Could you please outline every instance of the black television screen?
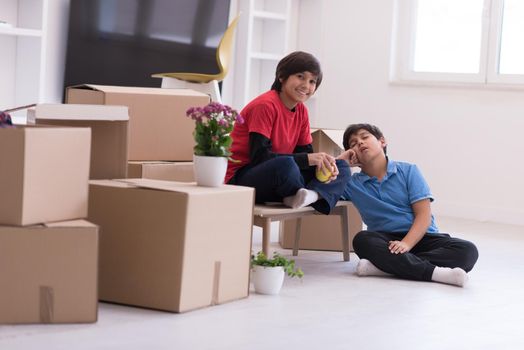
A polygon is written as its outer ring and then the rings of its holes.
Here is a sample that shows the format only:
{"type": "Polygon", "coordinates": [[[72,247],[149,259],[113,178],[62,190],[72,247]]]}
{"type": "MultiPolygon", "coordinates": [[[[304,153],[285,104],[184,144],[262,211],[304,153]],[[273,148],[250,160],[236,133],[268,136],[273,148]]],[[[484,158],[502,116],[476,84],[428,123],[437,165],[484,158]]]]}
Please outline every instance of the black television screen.
{"type": "Polygon", "coordinates": [[[217,73],[216,48],[228,24],[230,0],[71,0],[64,83],[65,87],[84,83],[108,85],[160,87],[162,79],[150,77],[154,73],[178,72],[217,73]]]}

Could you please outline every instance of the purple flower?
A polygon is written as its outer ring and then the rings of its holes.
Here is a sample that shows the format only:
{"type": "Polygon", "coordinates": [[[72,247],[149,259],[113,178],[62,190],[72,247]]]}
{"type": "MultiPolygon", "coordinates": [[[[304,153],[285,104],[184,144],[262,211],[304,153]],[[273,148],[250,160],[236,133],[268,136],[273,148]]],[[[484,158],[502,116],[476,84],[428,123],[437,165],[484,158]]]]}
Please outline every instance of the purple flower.
{"type": "Polygon", "coordinates": [[[192,107],[187,109],[186,116],[194,120],[197,125],[194,132],[194,136],[196,143],[194,150],[196,155],[218,156],[229,157],[231,153],[228,146],[231,142],[231,133],[236,122],[243,123],[244,121],[237,111],[226,105],[215,102],[212,102],[203,107],[192,107]]]}
{"type": "Polygon", "coordinates": [[[8,113],[0,111],[0,128],[7,128],[14,127],[14,125],[12,123],[11,117],[8,113]]]}

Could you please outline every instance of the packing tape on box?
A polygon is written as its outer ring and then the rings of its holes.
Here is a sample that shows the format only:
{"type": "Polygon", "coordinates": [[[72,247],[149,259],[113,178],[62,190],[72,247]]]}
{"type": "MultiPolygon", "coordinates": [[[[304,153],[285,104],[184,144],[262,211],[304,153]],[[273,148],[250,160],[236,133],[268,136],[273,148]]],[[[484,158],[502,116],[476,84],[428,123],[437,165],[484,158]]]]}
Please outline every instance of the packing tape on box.
{"type": "Polygon", "coordinates": [[[54,307],[54,292],[52,287],[44,286],[40,286],[40,323],[52,323],[54,317],[53,313],[54,307]]]}
{"type": "Polygon", "coordinates": [[[220,275],[221,263],[220,261],[216,261],[214,265],[213,283],[212,296],[211,305],[217,305],[219,302],[219,285],[220,275]]]}

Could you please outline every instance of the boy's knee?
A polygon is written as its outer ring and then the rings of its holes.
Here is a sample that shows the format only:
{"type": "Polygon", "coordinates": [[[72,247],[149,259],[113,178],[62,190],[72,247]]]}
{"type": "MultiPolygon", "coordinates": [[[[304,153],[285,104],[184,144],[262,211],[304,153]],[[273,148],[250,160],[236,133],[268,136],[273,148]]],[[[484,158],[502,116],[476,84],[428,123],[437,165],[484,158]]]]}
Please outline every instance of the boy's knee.
{"type": "Polygon", "coordinates": [[[295,176],[298,174],[300,174],[300,170],[293,157],[278,157],[273,159],[275,168],[275,172],[281,176],[287,177],[290,176],[295,176]]]}
{"type": "Polygon", "coordinates": [[[293,157],[289,156],[283,156],[281,157],[277,157],[273,159],[272,158],[273,165],[280,169],[290,169],[297,168],[298,170],[298,166],[295,161],[293,157]]]}
{"type": "Polygon", "coordinates": [[[371,233],[368,231],[361,231],[357,233],[353,239],[352,243],[354,251],[356,252],[362,249],[366,246],[368,235],[371,233]]]}
{"type": "Polygon", "coordinates": [[[463,251],[462,255],[463,259],[463,269],[467,272],[471,271],[473,268],[478,259],[479,255],[477,247],[471,242],[467,241],[463,241],[463,251]]]}

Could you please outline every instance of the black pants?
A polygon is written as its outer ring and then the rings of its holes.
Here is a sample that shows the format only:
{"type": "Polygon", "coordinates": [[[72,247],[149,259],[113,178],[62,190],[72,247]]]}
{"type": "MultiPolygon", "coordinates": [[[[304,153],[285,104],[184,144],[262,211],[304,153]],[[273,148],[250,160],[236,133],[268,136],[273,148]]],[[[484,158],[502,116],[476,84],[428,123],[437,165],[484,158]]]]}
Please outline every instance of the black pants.
{"type": "Polygon", "coordinates": [[[451,237],[447,234],[439,233],[427,233],[409,252],[402,254],[394,254],[389,251],[388,246],[389,241],[402,239],[407,233],[390,233],[366,231],[360,231],[353,240],[353,247],[359,258],[368,260],[381,270],[405,279],[430,281],[435,267],[448,267],[453,268],[458,267],[468,272],[472,269],[478,258],[478,251],[475,245],[468,241],[451,237]]]}

